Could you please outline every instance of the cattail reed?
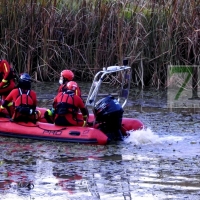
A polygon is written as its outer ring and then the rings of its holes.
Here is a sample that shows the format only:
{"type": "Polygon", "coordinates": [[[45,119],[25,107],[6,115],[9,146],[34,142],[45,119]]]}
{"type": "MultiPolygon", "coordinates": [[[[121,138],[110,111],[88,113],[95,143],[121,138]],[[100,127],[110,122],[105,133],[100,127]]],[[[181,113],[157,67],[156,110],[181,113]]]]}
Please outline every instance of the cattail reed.
{"type": "Polygon", "coordinates": [[[106,66],[115,65],[121,65],[124,58],[128,58],[130,64],[134,69],[133,80],[143,86],[152,83],[163,85],[165,84],[167,69],[167,65],[188,64],[199,64],[200,56],[199,40],[200,36],[200,0],[181,0],[183,1],[173,0],[168,1],[160,0],[139,0],[141,1],[127,0],[116,1],[110,0],[12,0],[1,0],[0,15],[0,50],[1,56],[11,62],[15,68],[19,73],[26,71],[33,76],[37,75],[37,79],[43,81],[54,81],[59,75],[60,71],[67,68],[73,70],[76,76],[82,80],[91,80],[96,72],[106,66]]]}

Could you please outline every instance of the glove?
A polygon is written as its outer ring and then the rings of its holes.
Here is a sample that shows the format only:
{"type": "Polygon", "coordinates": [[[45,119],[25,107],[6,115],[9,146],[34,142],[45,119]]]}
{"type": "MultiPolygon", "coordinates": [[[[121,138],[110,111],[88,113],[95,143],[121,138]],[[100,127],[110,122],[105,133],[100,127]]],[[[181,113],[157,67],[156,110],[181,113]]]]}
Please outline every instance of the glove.
{"type": "Polygon", "coordinates": [[[52,114],[52,116],[55,115],[55,110],[56,109],[52,108],[50,110],[52,114]]]}
{"type": "Polygon", "coordinates": [[[0,108],[0,112],[3,112],[5,108],[1,105],[0,108]]]}
{"type": "Polygon", "coordinates": [[[83,126],[82,124],[83,127],[87,126],[87,121],[88,117],[89,116],[85,115],[83,117],[83,126]]]}
{"type": "Polygon", "coordinates": [[[54,123],[53,120],[53,115],[50,109],[49,109],[44,113],[44,117],[48,123],[54,123]]]}
{"type": "Polygon", "coordinates": [[[1,117],[5,117],[6,116],[4,112],[4,110],[5,110],[3,106],[0,106],[0,115],[1,117]]]}
{"type": "Polygon", "coordinates": [[[48,111],[45,111],[44,116],[46,119],[49,115],[48,111]]]}
{"type": "Polygon", "coordinates": [[[37,120],[40,118],[41,118],[41,112],[39,110],[35,110],[35,113],[34,113],[37,120]]]}
{"type": "Polygon", "coordinates": [[[0,88],[2,88],[8,84],[8,81],[3,79],[2,80],[0,84],[0,88]]]}
{"type": "Polygon", "coordinates": [[[87,121],[83,121],[83,123],[82,127],[85,127],[87,125],[87,121]]]}
{"type": "Polygon", "coordinates": [[[53,116],[55,113],[55,109],[53,108],[49,109],[44,113],[44,116],[53,116]]]}

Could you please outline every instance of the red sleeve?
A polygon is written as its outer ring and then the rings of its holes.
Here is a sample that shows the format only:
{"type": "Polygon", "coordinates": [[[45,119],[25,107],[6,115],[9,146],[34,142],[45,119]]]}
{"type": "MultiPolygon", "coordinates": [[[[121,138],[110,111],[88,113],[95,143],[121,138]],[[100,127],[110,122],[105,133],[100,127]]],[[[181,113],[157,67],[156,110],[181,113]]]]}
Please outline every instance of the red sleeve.
{"type": "Polygon", "coordinates": [[[85,105],[83,101],[79,96],[76,95],[74,96],[75,100],[75,106],[79,107],[80,109],[85,108],[85,105]]]}
{"type": "Polygon", "coordinates": [[[85,119],[86,115],[88,117],[89,116],[88,109],[86,108],[84,103],[81,97],[75,95],[75,102],[77,102],[77,106],[80,110],[82,114],[84,117],[85,119]]]}
{"type": "Polygon", "coordinates": [[[18,89],[13,89],[6,98],[5,101],[12,102],[14,102],[16,99],[18,95],[18,89]]]}
{"type": "Polygon", "coordinates": [[[0,66],[0,72],[4,73],[3,74],[3,79],[6,80],[7,80],[7,78],[10,72],[10,68],[11,68],[9,64],[6,60],[2,60],[0,66]]]}
{"type": "Polygon", "coordinates": [[[60,85],[58,89],[58,93],[63,91],[62,90],[63,85],[60,85]]]}
{"type": "Polygon", "coordinates": [[[57,104],[57,100],[60,93],[54,98],[53,103],[53,108],[55,108],[57,104]]]}

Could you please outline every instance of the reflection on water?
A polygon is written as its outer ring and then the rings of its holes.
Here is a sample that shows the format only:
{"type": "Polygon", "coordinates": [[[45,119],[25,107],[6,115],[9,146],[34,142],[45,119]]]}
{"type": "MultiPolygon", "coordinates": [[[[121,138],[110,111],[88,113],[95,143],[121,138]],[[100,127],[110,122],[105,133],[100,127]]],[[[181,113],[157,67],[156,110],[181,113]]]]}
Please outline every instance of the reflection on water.
{"type": "MultiPolygon", "coordinates": [[[[132,199],[137,200],[144,200],[195,199],[199,199],[200,191],[200,159],[199,118],[198,114],[192,113],[180,113],[168,112],[164,106],[155,108],[148,110],[140,105],[134,100],[134,94],[125,111],[126,117],[136,117],[143,121],[146,125],[146,129],[134,132],[130,132],[131,136],[124,141],[105,146],[91,145],[86,145],[32,140],[25,140],[0,137],[0,178],[0,200],[7,200],[13,199],[18,200],[64,200],[74,200],[81,199],[94,200],[98,199],[109,200],[111,199],[122,200],[132,199]]],[[[36,88],[39,92],[39,97],[43,95],[47,96],[51,94],[43,94],[46,89],[46,85],[41,88],[36,88]]],[[[165,99],[162,99],[160,104],[164,105],[165,99]]],[[[155,104],[158,98],[155,94],[155,104]]],[[[47,101],[41,101],[44,105],[47,101]]],[[[152,96],[150,101],[153,102],[152,96]]]]}

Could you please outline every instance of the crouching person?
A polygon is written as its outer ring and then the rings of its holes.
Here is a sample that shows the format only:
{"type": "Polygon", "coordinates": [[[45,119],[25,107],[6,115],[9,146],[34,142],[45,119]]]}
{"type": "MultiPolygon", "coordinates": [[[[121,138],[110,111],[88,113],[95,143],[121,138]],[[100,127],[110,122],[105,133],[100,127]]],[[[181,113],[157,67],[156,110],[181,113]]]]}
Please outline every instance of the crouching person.
{"type": "Polygon", "coordinates": [[[106,133],[111,140],[116,140],[123,141],[123,136],[121,130],[123,114],[124,110],[123,109],[119,103],[115,98],[111,96],[108,96],[98,101],[95,105],[94,110],[93,109],[95,116],[97,125],[98,123],[99,125],[99,129],[106,133]]]}
{"type": "Polygon", "coordinates": [[[21,75],[18,83],[17,88],[13,89],[7,97],[1,107],[1,109],[7,108],[5,109],[7,109],[12,121],[17,121],[26,122],[30,121],[36,123],[40,116],[40,112],[36,110],[37,100],[36,94],[35,91],[31,90],[31,79],[29,75],[30,74],[25,73],[21,75]]]}
{"type": "Polygon", "coordinates": [[[1,79],[0,84],[0,94],[2,98],[2,100],[5,100],[6,96],[15,88],[15,82],[14,78],[15,78],[14,72],[10,65],[7,61],[0,58],[0,81],[1,79]]]}
{"type": "Polygon", "coordinates": [[[53,105],[53,109],[50,109],[46,111],[44,115],[47,121],[50,122],[53,118],[53,123],[54,121],[55,125],[64,126],[86,126],[88,117],[89,116],[87,108],[85,106],[83,101],[81,97],[75,94],[75,90],[76,91],[78,86],[76,82],[70,80],[62,90],[54,99],[53,105]],[[78,114],[79,112],[80,110],[82,114],[82,117],[78,114]]]}

